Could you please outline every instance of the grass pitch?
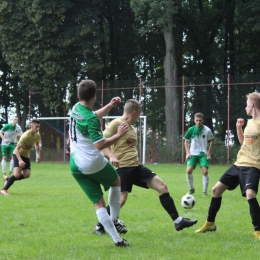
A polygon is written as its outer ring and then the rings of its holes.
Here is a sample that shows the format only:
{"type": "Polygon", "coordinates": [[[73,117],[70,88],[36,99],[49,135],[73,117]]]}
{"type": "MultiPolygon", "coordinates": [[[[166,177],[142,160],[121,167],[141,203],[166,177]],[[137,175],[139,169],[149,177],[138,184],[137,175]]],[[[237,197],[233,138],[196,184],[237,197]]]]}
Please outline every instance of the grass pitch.
{"type": "MultiPolygon", "coordinates": [[[[0,220],[1,225],[0,240],[0,260],[20,259],[33,260],[46,260],[52,259],[59,260],[98,259],[129,260],[138,259],[161,260],[182,259],[187,260],[198,259],[202,260],[229,259],[258,259],[260,251],[260,241],[253,240],[253,228],[246,199],[241,197],[239,188],[232,192],[228,191],[224,193],[222,205],[216,220],[217,231],[200,234],[193,233],[206,221],[208,207],[211,199],[210,190],[222,174],[230,166],[211,166],[209,170],[210,177],[209,194],[206,198],[202,194],[202,175],[198,166],[194,172],[195,194],[196,204],[193,209],[187,210],[181,207],[181,198],[188,190],[185,173],[186,165],[146,165],[151,169],[156,172],[167,185],[181,216],[199,220],[196,225],[178,232],[174,228],[172,221],[160,204],[157,193],[153,191],[134,187],[125,206],[122,208],[120,217],[126,225],[129,232],[123,236],[131,245],[126,248],[116,248],[109,235],[98,236],[91,233],[97,222],[96,214],[92,205],[69,172],[69,164],[57,163],[32,163],[32,174],[29,179],[15,182],[9,191],[9,196],[0,195],[0,207],[1,211],[0,220]]],[[[108,192],[104,195],[107,200],[108,192]]]]}

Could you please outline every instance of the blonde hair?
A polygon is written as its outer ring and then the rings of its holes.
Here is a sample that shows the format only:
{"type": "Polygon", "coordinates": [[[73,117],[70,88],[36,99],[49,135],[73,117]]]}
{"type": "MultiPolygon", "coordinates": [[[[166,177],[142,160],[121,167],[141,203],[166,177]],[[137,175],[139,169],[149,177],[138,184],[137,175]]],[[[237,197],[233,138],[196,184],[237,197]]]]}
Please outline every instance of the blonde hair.
{"type": "Polygon", "coordinates": [[[124,112],[128,114],[132,113],[133,111],[137,111],[141,110],[141,103],[138,101],[134,99],[130,99],[126,101],[124,108],[124,112]]]}
{"type": "Polygon", "coordinates": [[[194,118],[197,117],[204,119],[204,115],[200,112],[199,112],[195,114],[194,117],[194,118]]]}
{"type": "Polygon", "coordinates": [[[257,109],[260,109],[260,93],[256,92],[251,92],[253,93],[250,93],[247,95],[246,96],[248,100],[252,101],[257,109]]]}

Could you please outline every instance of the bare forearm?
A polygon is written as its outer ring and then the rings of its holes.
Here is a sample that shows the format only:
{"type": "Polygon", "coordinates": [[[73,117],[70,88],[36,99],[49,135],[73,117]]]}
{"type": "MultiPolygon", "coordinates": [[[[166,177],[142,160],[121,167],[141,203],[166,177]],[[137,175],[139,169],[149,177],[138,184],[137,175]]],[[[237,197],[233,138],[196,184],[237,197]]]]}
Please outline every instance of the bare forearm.
{"type": "Polygon", "coordinates": [[[95,113],[100,119],[107,114],[108,114],[113,107],[109,104],[107,104],[107,105],[100,109],[96,111],[95,112],[95,113]]]}
{"type": "Polygon", "coordinates": [[[242,145],[244,140],[244,136],[242,128],[237,128],[237,133],[238,139],[241,145],[242,145]]]}

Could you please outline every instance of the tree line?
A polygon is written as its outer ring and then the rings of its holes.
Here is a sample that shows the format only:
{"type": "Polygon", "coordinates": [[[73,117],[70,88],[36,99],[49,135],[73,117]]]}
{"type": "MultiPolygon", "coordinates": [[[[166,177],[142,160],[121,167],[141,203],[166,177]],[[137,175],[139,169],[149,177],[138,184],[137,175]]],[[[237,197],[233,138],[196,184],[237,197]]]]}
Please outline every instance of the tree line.
{"type": "MultiPolygon", "coordinates": [[[[237,77],[243,82],[252,80],[250,76],[259,74],[259,58],[260,2],[256,0],[143,0],[115,0],[111,1],[91,0],[34,0],[1,0],[0,6],[0,104],[2,121],[6,122],[11,109],[15,110],[24,128],[28,116],[29,92],[33,95],[34,104],[31,116],[64,116],[71,107],[77,101],[76,86],[83,78],[91,78],[97,82],[106,81],[106,89],[113,89],[119,84],[127,86],[138,86],[138,79],[142,78],[145,94],[143,98],[144,114],[148,115],[148,124],[155,130],[166,137],[167,147],[173,147],[178,143],[181,132],[182,89],[171,86],[181,85],[182,75],[189,82],[199,85],[212,84],[218,87],[195,88],[186,93],[185,113],[190,114],[196,111],[206,111],[209,126],[221,129],[220,139],[224,142],[227,125],[225,112],[221,112],[221,105],[226,103],[227,87],[222,86],[227,74],[233,75],[233,80],[237,77]],[[152,86],[164,86],[164,88],[149,88],[152,86]],[[211,118],[221,120],[216,124],[211,118]]],[[[232,106],[241,107],[241,97],[257,87],[243,88],[235,86],[231,88],[232,106]]],[[[139,97],[134,88],[126,91],[117,87],[117,91],[107,91],[106,99],[116,94],[126,98],[139,97]]],[[[238,111],[232,115],[231,126],[233,127],[238,111]]],[[[173,149],[169,149],[168,156],[172,157],[173,149]]]]}

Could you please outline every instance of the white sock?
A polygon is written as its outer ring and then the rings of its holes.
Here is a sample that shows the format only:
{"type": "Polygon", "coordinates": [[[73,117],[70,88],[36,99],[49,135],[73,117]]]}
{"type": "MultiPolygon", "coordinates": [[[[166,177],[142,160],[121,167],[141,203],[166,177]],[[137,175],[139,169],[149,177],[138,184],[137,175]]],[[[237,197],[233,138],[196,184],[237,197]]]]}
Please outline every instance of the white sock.
{"type": "Polygon", "coordinates": [[[2,172],[5,173],[6,173],[6,160],[2,159],[2,172]]]}
{"type": "Polygon", "coordinates": [[[120,210],[121,204],[120,202],[121,188],[120,186],[115,186],[117,187],[110,187],[108,198],[108,203],[110,207],[110,217],[112,220],[113,221],[118,219],[119,217],[120,210]]]}
{"type": "Polygon", "coordinates": [[[111,236],[115,243],[121,241],[122,241],[122,239],[119,235],[110,217],[107,212],[107,209],[103,207],[96,210],[96,212],[98,220],[104,227],[109,234],[111,236]]]}
{"type": "Polygon", "coordinates": [[[10,170],[8,171],[12,172],[14,167],[13,157],[10,162],[10,170]]]}
{"type": "Polygon", "coordinates": [[[180,223],[183,218],[179,216],[178,218],[174,220],[174,223],[178,224],[179,223],[180,223]]]}
{"type": "Polygon", "coordinates": [[[203,180],[203,192],[204,192],[208,193],[207,192],[209,181],[209,175],[205,176],[203,174],[202,182],[203,180]]]}
{"type": "Polygon", "coordinates": [[[193,174],[190,174],[186,173],[186,177],[189,188],[194,188],[193,183],[193,174]]]}

